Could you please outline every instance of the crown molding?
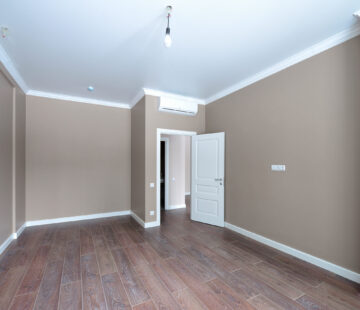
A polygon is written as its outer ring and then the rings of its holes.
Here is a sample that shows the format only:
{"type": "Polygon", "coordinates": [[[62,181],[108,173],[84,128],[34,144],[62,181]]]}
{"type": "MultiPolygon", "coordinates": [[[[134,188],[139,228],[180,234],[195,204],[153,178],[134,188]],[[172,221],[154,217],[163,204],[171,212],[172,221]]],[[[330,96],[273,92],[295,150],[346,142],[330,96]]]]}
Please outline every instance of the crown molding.
{"type": "Polygon", "coordinates": [[[144,91],[145,90],[141,89],[132,100],[130,104],[130,107],[133,108],[145,95],[144,91]]]}
{"type": "Polygon", "coordinates": [[[68,101],[84,103],[98,105],[128,109],[131,109],[131,106],[129,104],[123,103],[114,102],[88,98],[84,97],[80,97],[64,95],[60,94],[45,92],[33,90],[29,90],[26,94],[30,96],[33,96],[46,98],[63,100],[68,101]]]}
{"type": "Polygon", "coordinates": [[[29,89],[27,85],[14,65],[8,54],[6,52],[4,48],[0,45],[0,62],[3,66],[8,76],[7,76],[11,81],[11,82],[16,84],[25,94],[29,91],[29,89]]]}
{"type": "Polygon", "coordinates": [[[143,91],[145,95],[157,96],[159,97],[164,96],[186,101],[190,101],[201,105],[205,105],[206,104],[205,100],[197,98],[180,95],[172,93],[155,90],[147,88],[143,88],[143,91]]]}
{"type": "Polygon", "coordinates": [[[359,35],[360,35],[360,25],[356,23],[356,25],[334,35],[302,51],[284,60],[237,83],[232,86],[221,91],[206,99],[206,104],[211,103],[246,87],[268,77],[277,73],[287,68],[323,52],[333,47],[341,44],[359,35]]]}
{"type": "MultiPolygon", "coordinates": [[[[3,66],[9,79],[19,87],[25,94],[33,96],[78,102],[105,106],[130,109],[138,103],[144,95],[159,96],[165,96],[182,100],[195,102],[198,104],[203,105],[211,103],[246,87],[281,71],[300,62],[319,54],[335,46],[343,43],[359,35],[360,35],[360,24],[358,23],[353,26],[326,39],[268,68],[257,73],[221,91],[206,99],[202,99],[146,88],[142,88],[136,95],[130,103],[122,103],[89,98],[72,96],[34,90],[30,90],[18,71],[10,58],[2,46],[0,44],[0,62],[3,66]]],[[[360,17],[360,11],[356,11],[353,16],[360,17]]]]}

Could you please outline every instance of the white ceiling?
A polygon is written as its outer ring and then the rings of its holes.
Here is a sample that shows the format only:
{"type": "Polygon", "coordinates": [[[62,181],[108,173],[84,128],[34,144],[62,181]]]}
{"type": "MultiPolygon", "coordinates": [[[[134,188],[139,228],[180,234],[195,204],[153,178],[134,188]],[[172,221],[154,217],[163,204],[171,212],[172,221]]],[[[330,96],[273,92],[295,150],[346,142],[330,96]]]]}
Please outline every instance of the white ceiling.
{"type": "Polygon", "coordinates": [[[202,99],[206,99],[337,33],[352,27],[358,22],[351,14],[360,9],[360,0],[207,0],[185,0],[179,1],[146,0],[0,0],[0,24],[9,27],[9,36],[5,39],[0,39],[0,43],[30,90],[130,104],[141,88],[148,88],[202,99]],[[165,6],[169,4],[174,6],[171,28],[174,45],[169,49],[165,48],[163,41],[166,24],[165,6]],[[88,85],[94,86],[95,91],[91,93],[86,90],[88,85]]]}

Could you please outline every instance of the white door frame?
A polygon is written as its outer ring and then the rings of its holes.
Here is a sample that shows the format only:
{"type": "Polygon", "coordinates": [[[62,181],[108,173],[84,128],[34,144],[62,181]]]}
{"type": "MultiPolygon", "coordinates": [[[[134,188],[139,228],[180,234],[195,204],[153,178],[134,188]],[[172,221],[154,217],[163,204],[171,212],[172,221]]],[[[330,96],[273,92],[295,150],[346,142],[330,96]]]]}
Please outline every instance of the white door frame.
{"type": "Polygon", "coordinates": [[[165,210],[168,209],[169,205],[169,141],[170,141],[168,137],[161,137],[161,141],[164,141],[165,143],[165,175],[164,179],[165,193],[165,206],[164,204],[165,210]]]}
{"type": "Polygon", "coordinates": [[[161,222],[160,193],[160,156],[161,158],[160,149],[161,134],[173,135],[192,136],[197,134],[197,132],[191,131],[187,131],[177,130],[167,129],[157,128],[157,146],[156,173],[156,213],[157,215],[156,220],[156,224],[153,226],[160,226],[161,222]]]}

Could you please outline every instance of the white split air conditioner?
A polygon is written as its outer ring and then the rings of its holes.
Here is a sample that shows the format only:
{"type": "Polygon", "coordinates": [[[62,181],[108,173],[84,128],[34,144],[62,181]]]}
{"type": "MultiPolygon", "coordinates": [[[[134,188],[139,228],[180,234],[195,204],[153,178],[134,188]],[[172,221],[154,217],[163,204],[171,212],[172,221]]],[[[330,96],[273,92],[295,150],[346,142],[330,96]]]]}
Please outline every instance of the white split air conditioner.
{"type": "Polygon", "coordinates": [[[189,115],[196,115],[198,111],[198,103],[190,101],[190,100],[174,98],[165,96],[161,96],[159,99],[159,111],[173,113],[189,115]]]}

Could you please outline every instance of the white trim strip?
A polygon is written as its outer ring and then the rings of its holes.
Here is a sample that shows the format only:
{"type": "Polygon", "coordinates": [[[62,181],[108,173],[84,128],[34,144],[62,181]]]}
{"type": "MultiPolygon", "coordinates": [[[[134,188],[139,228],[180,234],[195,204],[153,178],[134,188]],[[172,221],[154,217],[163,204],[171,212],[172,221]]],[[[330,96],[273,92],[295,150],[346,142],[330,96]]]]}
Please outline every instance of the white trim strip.
{"type": "Polygon", "coordinates": [[[13,240],[14,238],[14,234],[11,234],[0,246],[0,256],[3,253],[13,240]]]}
{"type": "Polygon", "coordinates": [[[140,226],[145,227],[145,223],[135,212],[131,211],[131,216],[140,226]]]}
{"type": "Polygon", "coordinates": [[[191,192],[185,192],[185,196],[190,195],[191,195],[191,192]]]}
{"type": "Polygon", "coordinates": [[[181,204],[179,205],[170,205],[166,208],[165,209],[165,210],[169,210],[182,209],[186,208],[186,204],[181,204]]]}
{"type": "Polygon", "coordinates": [[[50,219],[31,221],[26,222],[26,227],[27,227],[52,224],[58,223],[69,222],[87,220],[94,219],[111,217],[128,215],[132,214],[131,213],[130,209],[125,211],[109,212],[105,213],[94,214],[78,216],[68,217],[50,219]]]}
{"type": "Polygon", "coordinates": [[[53,93],[39,91],[33,90],[29,90],[26,94],[30,96],[33,96],[46,98],[62,100],[75,102],[92,104],[96,105],[100,105],[104,106],[122,108],[127,109],[131,109],[131,106],[128,104],[101,100],[82,97],[72,96],[53,93]]]}
{"type": "Polygon", "coordinates": [[[229,223],[225,221],[225,227],[240,234],[245,236],[283,252],[298,258],[302,260],[339,275],[347,279],[351,280],[355,282],[360,283],[360,274],[337,265],[317,257],[311,255],[288,246],[265,237],[249,231],[242,228],[229,223]]]}
{"type": "Polygon", "coordinates": [[[221,91],[206,99],[206,104],[208,104],[237,91],[257,82],[283,70],[287,68],[323,52],[335,46],[343,43],[359,35],[360,35],[360,25],[356,25],[352,27],[336,34],[306,49],[276,64],[243,80],[228,88],[221,91]]]}
{"type": "Polygon", "coordinates": [[[4,67],[11,78],[24,93],[28,93],[29,89],[25,82],[16,68],[14,64],[7,53],[4,48],[0,45],[0,61],[4,67]]]}
{"type": "Polygon", "coordinates": [[[147,228],[156,227],[160,225],[155,221],[151,222],[147,222],[145,223],[135,212],[131,211],[131,215],[134,220],[141,226],[144,228],[147,228]]]}
{"type": "Polygon", "coordinates": [[[17,232],[13,234],[14,239],[20,238],[19,237],[22,233],[26,227],[26,223],[24,223],[17,231],[17,232]]]}
{"type": "Polygon", "coordinates": [[[145,95],[144,91],[145,90],[141,89],[132,100],[130,104],[130,108],[133,108],[145,95]]]}
{"type": "Polygon", "coordinates": [[[205,100],[197,98],[170,93],[157,90],[150,89],[146,88],[143,88],[143,91],[145,95],[157,96],[158,97],[165,96],[167,97],[185,101],[189,101],[202,105],[206,104],[205,100]]]}

